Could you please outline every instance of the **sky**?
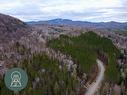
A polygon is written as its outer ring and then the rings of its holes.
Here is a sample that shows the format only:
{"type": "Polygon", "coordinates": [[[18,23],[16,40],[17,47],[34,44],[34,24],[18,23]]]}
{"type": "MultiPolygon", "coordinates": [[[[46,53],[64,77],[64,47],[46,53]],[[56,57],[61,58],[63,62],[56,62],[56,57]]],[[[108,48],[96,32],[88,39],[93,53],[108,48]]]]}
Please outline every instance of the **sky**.
{"type": "Polygon", "coordinates": [[[69,19],[76,21],[81,21],[100,22],[107,22],[112,21],[123,22],[127,22],[127,0],[0,0],[0,13],[1,13],[13,16],[20,19],[24,21],[40,21],[54,19],[58,18],[69,19]]]}

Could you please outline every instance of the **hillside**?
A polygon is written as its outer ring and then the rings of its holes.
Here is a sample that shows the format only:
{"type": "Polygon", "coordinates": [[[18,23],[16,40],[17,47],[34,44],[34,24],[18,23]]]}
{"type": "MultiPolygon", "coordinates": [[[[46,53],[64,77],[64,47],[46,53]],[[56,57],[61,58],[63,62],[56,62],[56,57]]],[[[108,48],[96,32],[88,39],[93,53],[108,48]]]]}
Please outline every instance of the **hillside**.
{"type": "Polygon", "coordinates": [[[25,23],[21,21],[20,20],[10,16],[2,14],[0,14],[0,44],[6,42],[7,43],[13,40],[17,40],[21,38],[23,36],[27,34],[28,34],[29,29],[30,30],[28,25],[25,23]]]}
{"type": "Polygon", "coordinates": [[[8,66],[10,66],[16,62],[21,60],[18,60],[22,58],[21,56],[22,55],[21,52],[21,50],[22,52],[24,48],[25,50],[25,48],[22,44],[21,46],[21,42],[19,45],[19,40],[20,42],[21,38],[27,37],[30,33],[30,29],[31,30],[30,26],[25,23],[22,21],[16,18],[12,17],[8,15],[0,14],[0,67],[1,65],[0,72],[0,76],[3,75],[6,70],[7,68],[8,70],[8,66]],[[20,50],[16,49],[19,48],[20,48],[20,50]]]}
{"type": "Polygon", "coordinates": [[[71,38],[67,36],[61,36],[60,38],[49,41],[49,46],[55,49],[55,50],[59,50],[64,53],[67,54],[71,55],[73,59],[78,64],[79,64],[81,71],[84,72],[89,73],[92,68],[96,63],[96,60],[98,56],[97,52],[98,50],[105,53],[107,55],[108,61],[104,61],[107,62],[108,62],[108,67],[105,74],[106,74],[106,80],[114,82],[117,82],[118,76],[118,69],[116,67],[117,57],[118,57],[120,52],[119,51],[112,43],[109,39],[105,38],[102,38],[97,35],[96,34],[92,32],[87,32],[89,33],[82,34],[81,36],[77,37],[73,37],[71,38]]]}

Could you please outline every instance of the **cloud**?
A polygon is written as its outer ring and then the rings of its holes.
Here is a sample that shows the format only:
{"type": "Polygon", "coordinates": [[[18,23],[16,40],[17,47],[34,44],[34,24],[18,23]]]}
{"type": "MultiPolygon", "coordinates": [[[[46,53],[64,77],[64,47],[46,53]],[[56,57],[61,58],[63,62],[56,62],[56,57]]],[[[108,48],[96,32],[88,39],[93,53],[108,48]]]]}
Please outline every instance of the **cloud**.
{"type": "Polygon", "coordinates": [[[127,21],[127,19],[124,17],[127,16],[127,9],[126,4],[127,6],[127,0],[86,0],[88,1],[84,0],[3,0],[1,1],[0,2],[0,12],[3,13],[11,15],[19,18],[25,21],[38,20],[46,20],[56,18],[63,18],[75,20],[95,21],[97,22],[104,21],[111,21],[115,20],[116,21],[120,21],[124,22],[127,21]]]}

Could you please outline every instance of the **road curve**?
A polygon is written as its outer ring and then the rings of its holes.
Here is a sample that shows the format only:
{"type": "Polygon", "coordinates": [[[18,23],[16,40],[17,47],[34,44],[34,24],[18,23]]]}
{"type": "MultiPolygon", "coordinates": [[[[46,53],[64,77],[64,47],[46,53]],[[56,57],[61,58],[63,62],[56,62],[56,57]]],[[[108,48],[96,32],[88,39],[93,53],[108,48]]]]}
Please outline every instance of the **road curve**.
{"type": "Polygon", "coordinates": [[[100,85],[104,77],[105,68],[102,61],[101,61],[97,59],[97,61],[99,72],[97,77],[95,81],[95,82],[92,83],[88,88],[87,93],[86,91],[85,95],[94,95],[95,93],[98,89],[98,88],[100,85]]]}

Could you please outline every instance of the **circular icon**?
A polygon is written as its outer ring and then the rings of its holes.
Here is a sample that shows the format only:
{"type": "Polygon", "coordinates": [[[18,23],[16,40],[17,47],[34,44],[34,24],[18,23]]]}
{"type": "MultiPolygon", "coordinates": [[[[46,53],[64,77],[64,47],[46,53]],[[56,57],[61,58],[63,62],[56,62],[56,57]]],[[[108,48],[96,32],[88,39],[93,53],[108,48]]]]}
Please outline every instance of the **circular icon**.
{"type": "Polygon", "coordinates": [[[15,92],[18,92],[25,88],[27,86],[28,78],[27,74],[23,69],[19,68],[13,68],[9,70],[5,73],[5,75],[4,79],[6,87],[11,90],[15,92]]]}

